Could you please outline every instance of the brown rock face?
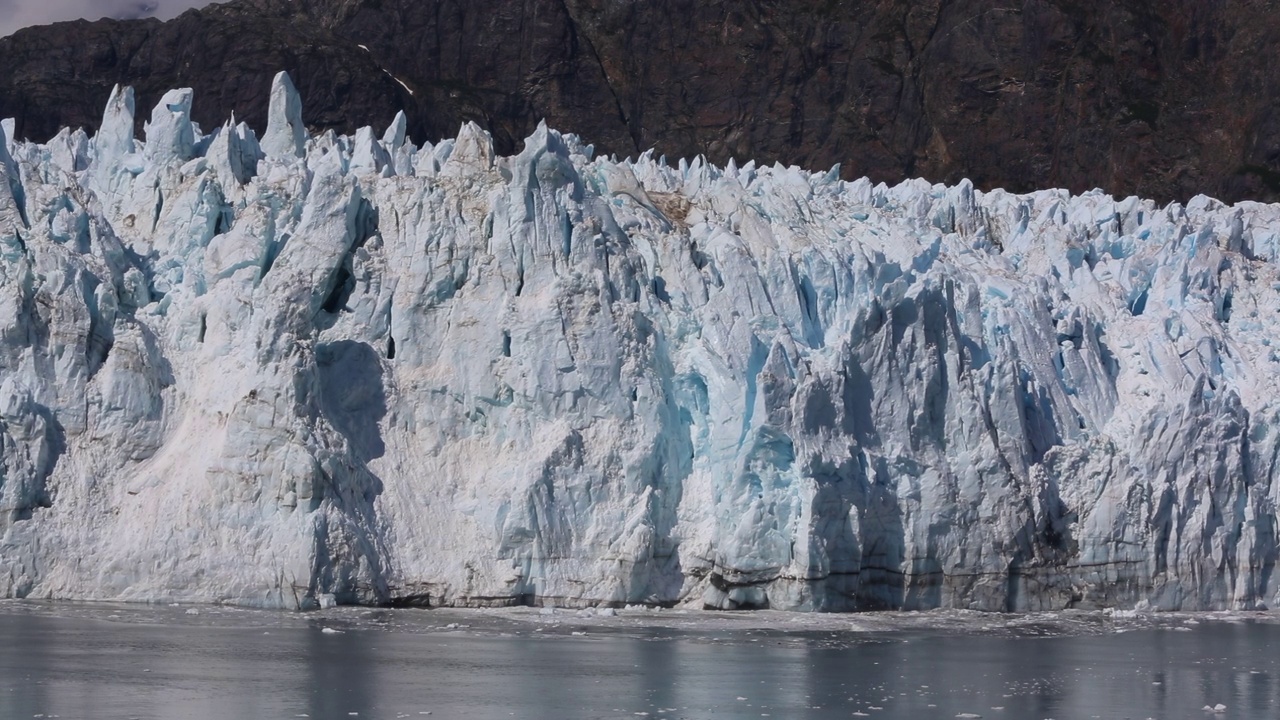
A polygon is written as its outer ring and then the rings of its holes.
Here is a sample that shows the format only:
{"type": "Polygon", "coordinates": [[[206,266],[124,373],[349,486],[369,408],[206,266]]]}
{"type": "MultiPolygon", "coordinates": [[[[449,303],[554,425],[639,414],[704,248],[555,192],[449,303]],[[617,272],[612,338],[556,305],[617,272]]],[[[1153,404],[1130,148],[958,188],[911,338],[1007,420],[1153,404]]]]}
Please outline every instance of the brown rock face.
{"type": "Polygon", "coordinates": [[[500,150],[511,151],[544,116],[552,126],[579,134],[605,152],[627,155],[651,147],[672,157],[705,154],[718,163],[733,157],[798,164],[819,170],[841,162],[845,175],[894,181],[913,176],[1019,190],[1055,186],[1183,201],[1200,191],[1227,200],[1280,200],[1280,74],[1271,70],[1270,57],[1280,50],[1280,4],[1274,0],[1167,0],[806,0],[491,0],[237,0],[170,21],[68,23],[25,30],[0,41],[0,116],[16,116],[19,134],[42,140],[62,125],[94,126],[112,83],[134,83],[144,107],[170,86],[196,89],[195,117],[209,128],[232,112],[261,128],[271,74],[282,68],[294,74],[306,103],[306,122],[319,129],[385,124],[396,109],[406,109],[414,137],[431,139],[452,134],[463,120],[476,120],[493,132],[500,150]]]}

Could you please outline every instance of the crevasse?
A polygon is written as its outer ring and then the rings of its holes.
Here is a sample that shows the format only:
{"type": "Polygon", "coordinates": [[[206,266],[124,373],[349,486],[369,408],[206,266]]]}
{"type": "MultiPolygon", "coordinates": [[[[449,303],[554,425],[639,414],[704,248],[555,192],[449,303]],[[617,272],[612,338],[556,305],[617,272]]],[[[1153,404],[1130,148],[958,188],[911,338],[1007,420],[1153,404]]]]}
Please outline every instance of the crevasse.
{"type": "Polygon", "coordinates": [[[0,139],[0,597],[216,602],[305,609],[332,593],[340,602],[440,605],[641,603],[824,610],[944,607],[1007,610],[1136,605],[1179,609],[1252,608],[1275,603],[1277,457],[1280,207],[1196,198],[1185,206],[1050,190],[1022,196],[910,181],[894,188],[786,167],[598,158],[579,139],[540,127],[516,157],[495,157],[489,137],[473,124],[438,145],[413,146],[399,116],[384,135],[307,136],[297,92],[281,74],[264,136],[232,121],[206,135],[189,120],[190,90],[171,91],[152,112],[143,141],[135,140],[133,93],[117,89],[96,137],[66,130],[45,145],[0,139]]]}

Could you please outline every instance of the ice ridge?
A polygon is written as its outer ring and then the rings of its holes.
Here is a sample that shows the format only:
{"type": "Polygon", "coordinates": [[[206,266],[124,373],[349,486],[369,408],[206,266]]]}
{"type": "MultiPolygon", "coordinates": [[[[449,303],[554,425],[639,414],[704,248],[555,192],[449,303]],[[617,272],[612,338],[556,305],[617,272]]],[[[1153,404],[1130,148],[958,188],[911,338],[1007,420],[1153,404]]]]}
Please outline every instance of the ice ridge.
{"type": "Polygon", "coordinates": [[[43,146],[0,135],[0,597],[216,602],[303,609],[324,602],[438,605],[646,603],[720,608],[1021,610],[1134,605],[1173,609],[1254,608],[1277,603],[1277,459],[1280,455],[1280,358],[1274,344],[1280,304],[1280,206],[1195,199],[1184,205],[1051,190],[1022,195],[911,181],[892,187],[774,165],[598,158],[580,139],[541,126],[514,157],[496,157],[488,134],[468,123],[453,140],[415,146],[399,116],[385,133],[307,136],[295,87],[279,76],[264,138],[234,120],[206,135],[190,121],[191,90],[165,94],[138,141],[132,90],[113,91],[98,136],[66,130],[43,146]]]}

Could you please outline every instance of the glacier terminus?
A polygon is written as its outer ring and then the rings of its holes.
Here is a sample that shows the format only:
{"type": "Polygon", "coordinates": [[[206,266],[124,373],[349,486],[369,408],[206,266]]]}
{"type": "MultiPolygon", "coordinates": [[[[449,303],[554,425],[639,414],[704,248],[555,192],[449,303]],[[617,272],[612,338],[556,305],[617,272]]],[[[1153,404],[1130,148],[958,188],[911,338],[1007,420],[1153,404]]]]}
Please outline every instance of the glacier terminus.
{"type": "Polygon", "coordinates": [[[541,126],[515,157],[496,157],[488,134],[469,123],[452,139],[416,147],[399,115],[384,134],[308,134],[298,93],[283,73],[272,88],[270,122],[262,136],[233,120],[207,134],[190,120],[191,90],[169,91],[136,139],[133,91],[117,88],[95,137],[67,129],[43,145],[0,136],[0,597],[219,603],[305,609],[325,602],[443,606],[644,604],[832,611],[947,608],[1010,611],[1092,607],[1259,609],[1280,604],[1276,567],[1280,444],[1280,206],[1194,198],[1185,205],[1049,190],[1023,195],[909,181],[893,187],[779,166],[595,157],[585,141],[541,126]]]}

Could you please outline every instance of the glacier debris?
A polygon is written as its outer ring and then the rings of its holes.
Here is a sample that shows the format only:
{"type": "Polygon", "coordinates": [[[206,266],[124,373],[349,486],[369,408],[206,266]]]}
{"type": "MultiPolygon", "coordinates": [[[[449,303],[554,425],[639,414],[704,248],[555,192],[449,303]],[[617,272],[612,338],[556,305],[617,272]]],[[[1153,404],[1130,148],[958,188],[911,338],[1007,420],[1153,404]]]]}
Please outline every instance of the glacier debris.
{"type": "Polygon", "coordinates": [[[413,145],[400,116],[384,134],[306,135],[297,91],[282,73],[272,90],[271,121],[262,138],[234,120],[206,135],[190,121],[190,90],[165,94],[138,141],[132,90],[114,91],[96,137],[68,130],[42,145],[0,136],[0,597],[216,602],[301,608],[338,603],[619,606],[628,603],[825,610],[949,607],[1007,611],[1129,605],[1170,609],[1254,608],[1277,603],[1277,461],[1279,450],[1280,207],[1196,198],[1184,206],[1052,190],[1020,195],[910,181],[892,188],[793,168],[597,158],[581,140],[540,126],[516,157],[496,157],[489,136],[472,124],[438,144],[413,145]]]}

